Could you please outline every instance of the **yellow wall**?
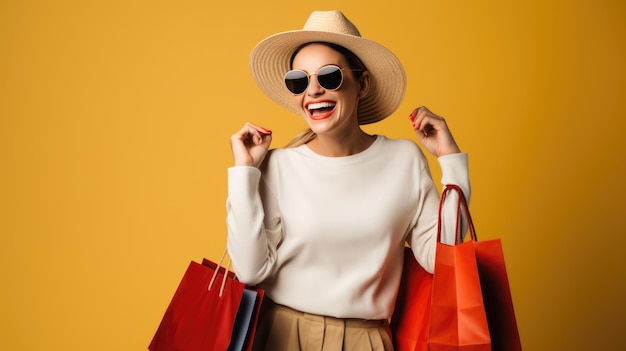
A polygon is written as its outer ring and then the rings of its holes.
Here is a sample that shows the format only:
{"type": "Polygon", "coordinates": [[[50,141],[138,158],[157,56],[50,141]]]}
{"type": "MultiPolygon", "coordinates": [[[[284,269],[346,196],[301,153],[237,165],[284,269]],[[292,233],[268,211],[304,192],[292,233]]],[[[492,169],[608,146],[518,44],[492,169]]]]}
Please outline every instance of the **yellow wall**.
{"type": "Polygon", "coordinates": [[[404,61],[409,79],[408,95],[399,111],[387,120],[366,129],[393,137],[412,137],[407,116],[412,108],[424,104],[446,117],[461,147],[470,153],[473,196],[471,207],[480,239],[502,237],[522,340],[526,350],[624,350],[625,285],[624,160],[626,57],[626,6],[620,0],[589,1],[383,1],[367,6],[352,0],[307,2],[269,1],[83,1],[2,1],[0,5],[0,350],[143,350],[147,346],[190,259],[218,258],[225,245],[226,168],[231,164],[228,137],[248,119],[274,130],[275,146],[283,146],[304,124],[264,98],[251,80],[246,62],[254,44],[273,32],[300,28],[311,10],[339,8],[355,21],[365,36],[384,43],[404,61]]]}

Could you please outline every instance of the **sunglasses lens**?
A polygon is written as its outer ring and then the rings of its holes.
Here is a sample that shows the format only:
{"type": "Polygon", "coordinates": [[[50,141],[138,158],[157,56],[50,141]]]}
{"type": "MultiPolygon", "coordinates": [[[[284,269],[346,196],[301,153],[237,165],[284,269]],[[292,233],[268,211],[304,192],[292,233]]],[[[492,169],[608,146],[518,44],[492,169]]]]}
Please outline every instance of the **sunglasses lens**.
{"type": "Polygon", "coordinates": [[[293,70],[286,73],[284,80],[287,88],[294,94],[299,94],[303,93],[306,89],[309,81],[308,76],[304,71],[298,70],[293,70]]]}
{"type": "Polygon", "coordinates": [[[321,86],[326,89],[331,90],[335,90],[339,88],[342,84],[343,76],[340,68],[336,66],[325,66],[320,69],[317,76],[318,81],[321,86]]]}

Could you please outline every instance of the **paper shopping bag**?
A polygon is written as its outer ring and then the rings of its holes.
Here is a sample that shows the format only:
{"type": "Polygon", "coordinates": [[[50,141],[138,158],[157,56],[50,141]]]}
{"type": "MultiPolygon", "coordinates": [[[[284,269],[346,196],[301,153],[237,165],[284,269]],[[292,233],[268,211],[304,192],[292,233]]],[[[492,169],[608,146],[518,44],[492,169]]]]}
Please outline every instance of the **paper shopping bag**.
{"type": "MultiPolygon", "coordinates": [[[[230,350],[248,350],[252,343],[244,337],[243,342],[239,342],[238,331],[243,329],[236,327],[235,322],[241,306],[244,295],[245,285],[234,278],[234,274],[218,264],[205,260],[203,264],[191,262],[182,279],[149,346],[150,351],[187,351],[206,350],[227,351],[233,345],[230,350]]],[[[256,306],[254,301],[253,313],[245,312],[249,317],[242,318],[254,318],[256,306]]],[[[248,320],[247,325],[255,324],[248,320]]],[[[254,300],[260,295],[256,293],[254,300]]],[[[249,329],[243,332],[249,334],[249,329]]]]}
{"type": "Polygon", "coordinates": [[[469,351],[491,351],[491,341],[474,250],[472,241],[453,246],[438,242],[434,271],[429,336],[428,340],[429,350],[436,351],[450,350],[469,351]]]}
{"type": "Polygon", "coordinates": [[[428,341],[428,350],[437,351],[449,350],[468,351],[491,351],[491,340],[484,303],[474,245],[476,238],[474,227],[461,189],[455,185],[447,185],[442,193],[439,211],[438,239],[436,251],[432,293],[430,327],[428,341]],[[457,245],[449,245],[440,242],[441,232],[441,219],[443,204],[449,192],[455,190],[459,193],[459,200],[457,210],[457,245]],[[464,212],[473,241],[461,243],[459,230],[462,208],[464,212]]]}
{"type": "Polygon", "coordinates": [[[417,263],[410,253],[405,252],[405,264],[395,309],[391,320],[392,334],[397,350],[467,350],[522,351],[521,344],[516,322],[502,247],[499,239],[494,240],[478,241],[466,201],[460,188],[455,185],[447,185],[442,194],[439,213],[438,242],[440,238],[442,205],[450,191],[456,191],[459,195],[457,210],[457,235],[460,228],[461,211],[464,211],[470,232],[471,241],[461,243],[459,234],[456,247],[438,243],[434,277],[430,280],[423,278],[425,272],[417,263]],[[427,312],[423,312],[424,301],[429,299],[430,307],[427,312]],[[432,291],[425,287],[430,284],[432,291]]]}
{"type": "Polygon", "coordinates": [[[393,314],[390,323],[391,332],[395,351],[427,351],[427,345],[429,326],[433,276],[429,273],[418,263],[409,247],[405,247],[404,252],[404,263],[400,287],[398,293],[393,314]]]}
{"type": "MultiPolygon", "coordinates": [[[[235,319],[231,336],[231,341],[227,351],[251,351],[262,302],[264,298],[264,290],[245,286],[243,291],[240,305],[235,319]]],[[[204,265],[216,270],[217,265],[206,258],[202,261],[204,265]]],[[[229,271],[229,277],[234,277],[234,273],[229,271]]]]}
{"type": "MultiPolygon", "coordinates": [[[[471,268],[472,285],[475,284],[472,254],[474,256],[480,282],[481,293],[488,326],[492,351],[522,351],[521,342],[517,326],[502,246],[500,239],[478,241],[467,203],[463,195],[461,188],[455,185],[448,185],[442,195],[441,204],[445,200],[446,194],[451,191],[457,192],[459,196],[457,211],[457,230],[459,229],[460,217],[461,212],[465,213],[470,233],[471,241],[458,245],[453,248],[446,246],[441,247],[441,255],[440,259],[444,261],[444,256],[454,251],[457,256],[454,264],[457,268],[462,265],[461,257],[471,262],[464,265],[471,268]]],[[[482,323],[471,322],[459,330],[467,330],[469,325],[474,327],[473,332],[481,334],[486,339],[482,323]]],[[[475,287],[466,291],[457,291],[464,296],[469,291],[475,291],[475,287]]],[[[477,298],[473,301],[477,307],[479,303],[477,298]]],[[[458,285],[467,285],[467,280],[458,285]]],[[[438,245],[437,256],[440,253],[438,245]]],[[[434,274],[437,276],[437,266],[434,274]]],[[[441,205],[440,207],[440,221],[441,219],[441,205]]],[[[479,340],[475,334],[474,339],[479,340]]],[[[456,239],[460,241],[460,236],[456,239]]]]}
{"type": "Polygon", "coordinates": [[[487,318],[490,332],[493,351],[522,351],[521,342],[516,321],[508,277],[506,270],[502,245],[500,239],[473,242],[474,246],[487,318]]]}

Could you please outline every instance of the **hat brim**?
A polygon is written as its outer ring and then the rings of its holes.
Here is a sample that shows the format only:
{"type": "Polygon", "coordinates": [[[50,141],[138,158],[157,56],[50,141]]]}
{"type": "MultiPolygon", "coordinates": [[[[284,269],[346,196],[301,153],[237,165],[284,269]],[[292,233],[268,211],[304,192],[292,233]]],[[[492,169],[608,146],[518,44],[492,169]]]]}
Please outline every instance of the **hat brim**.
{"type": "Polygon", "coordinates": [[[261,90],[271,99],[280,105],[299,115],[300,109],[296,104],[292,93],[285,87],[283,79],[285,73],[290,69],[289,61],[295,49],[301,45],[312,42],[329,42],[342,46],[351,51],[360,58],[370,73],[370,91],[359,103],[358,114],[360,124],[367,124],[377,122],[391,115],[401,105],[406,89],[406,75],[402,65],[397,57],[389,50],[376,42],[357,36],[321,31],[295,30],[275,34],[261,41],[252,51],[250,58],[250,67],[254,80],[261,90]]]}

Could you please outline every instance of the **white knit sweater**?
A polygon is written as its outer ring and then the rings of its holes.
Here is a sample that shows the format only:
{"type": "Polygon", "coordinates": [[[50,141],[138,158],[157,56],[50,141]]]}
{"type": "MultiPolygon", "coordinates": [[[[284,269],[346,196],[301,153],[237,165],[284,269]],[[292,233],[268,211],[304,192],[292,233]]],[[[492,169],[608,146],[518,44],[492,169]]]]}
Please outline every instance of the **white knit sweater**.
{"type": "MultiPolygon", "coordinates": [[[[316,154],[305,145],[296,148],[276,149],[269,152],[261,169],[240,166],[229,168],[227,212],[228,248],[236,274],[241,281],[253,285],[259,284],[274,302],[305,312],[344,318],[381,319],[388,318],[392,312],[401,275],[404,243],[409,242],[419,263],[429,271],[433,271],[436,242],[439,194],[434,184],[424,155],[414,142],[405,139],[393,140],[378,135],[375,142],[361,153],[344,157],[326,157],[316,154]]],[[[442,184],[460,184],[468,201],[470,189],[466,153],[442,156],[438,160],[442,169],[442,184]]],[[[454,242],[456,194],[451,194],[444,209],[443,242],[454,242]]]]}

